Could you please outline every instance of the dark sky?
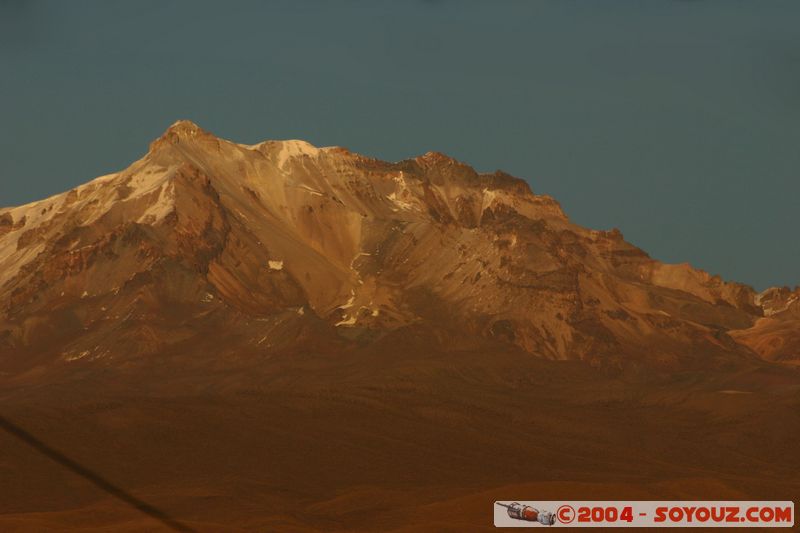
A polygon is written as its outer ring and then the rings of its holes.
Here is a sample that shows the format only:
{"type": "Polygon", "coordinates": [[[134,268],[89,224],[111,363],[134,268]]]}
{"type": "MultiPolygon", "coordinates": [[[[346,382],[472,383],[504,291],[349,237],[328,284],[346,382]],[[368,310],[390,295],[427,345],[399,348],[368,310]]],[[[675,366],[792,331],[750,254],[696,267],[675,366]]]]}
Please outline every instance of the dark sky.
{"type": "Polygon", "coordinates": [[[36,200],[124,167],[144,153],[148,143],[178,118],[189,118],[219,136],[250,144],[265,139],[302,138],[318,145],[339,145],[386,160],[398,160],[433,150],[445,152],[487,172],[499,168],[529,180],[535,191],[555,195],[575,222],[595,228],[619,227],[628,239],[661,260],[691,264],[758,287],[800,283],[800,241],[797,237],[800,185],[800,1],[789,0],[419,1],[244,1],[84,0],[80,2],[0,0],[0,206],[36,200]]]}

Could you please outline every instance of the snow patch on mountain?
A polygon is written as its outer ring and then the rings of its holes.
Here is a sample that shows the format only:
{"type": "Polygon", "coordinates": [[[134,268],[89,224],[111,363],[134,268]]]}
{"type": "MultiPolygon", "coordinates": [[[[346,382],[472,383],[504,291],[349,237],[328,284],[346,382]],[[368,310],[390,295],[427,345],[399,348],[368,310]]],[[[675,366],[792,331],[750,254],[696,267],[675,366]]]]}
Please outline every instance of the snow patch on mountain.
{"type": "Polygon", "coordinates": [[[408,211],[413,210],[413,204],[409,202],[402,200],[398,197],[396,192],[392,192],[392,193],[386,196],[388,200],[390,200],[397,208],[408,211]]]}
{"type": "Polygon", "coordinates": [[[158,200],[147,209],[137,221],[139,223],[147,223],[151,224],[163,219],[173,211],[174,207],[174,185],[170,182],[163,182],[160,186],[160,191],[158,200]]]}
{"type": "Polygon", "coordinates": [[[321,150],[307,142],[300,140],[287,140],[285,141],[280,141],[280,149],[277,155],[277,166],[283,170],[291,159],[303,156],[316,157],[320,154],[321,150]]]}

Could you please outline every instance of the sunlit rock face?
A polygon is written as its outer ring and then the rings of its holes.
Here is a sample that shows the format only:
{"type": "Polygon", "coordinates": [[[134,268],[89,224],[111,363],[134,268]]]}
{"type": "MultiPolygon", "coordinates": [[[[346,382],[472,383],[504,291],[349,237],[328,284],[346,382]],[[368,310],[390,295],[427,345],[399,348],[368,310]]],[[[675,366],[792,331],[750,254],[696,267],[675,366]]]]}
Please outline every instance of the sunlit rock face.
{"type": "Polygon", "coordinates": [[[756,295],[752,289],[683,265],[664,265],[624,240],[619,231],[594,231],[571,223],[553,198],[533,193],[525,182],[501,172],[483,174],[436,151],[394,164],[368,158],[337,147],[317,148],[303,141],[266,141],[249,147],[220,139],[189,122],[180,120],[152,143],[147,154],[128,168],[59,195],[21,207],[0,209],[0,352],[4,366],[22,369],[51,362],[103,364],[197,345],[247,354],[251,351],[336,350],[373,343],[397,333],[426,330],[445,347],[486,341],[514,345],[536,357],[584,360],[604,367],[650,366],[668,369],[706,367],[755,357],[796,359],[797,293],[756,295]]]}

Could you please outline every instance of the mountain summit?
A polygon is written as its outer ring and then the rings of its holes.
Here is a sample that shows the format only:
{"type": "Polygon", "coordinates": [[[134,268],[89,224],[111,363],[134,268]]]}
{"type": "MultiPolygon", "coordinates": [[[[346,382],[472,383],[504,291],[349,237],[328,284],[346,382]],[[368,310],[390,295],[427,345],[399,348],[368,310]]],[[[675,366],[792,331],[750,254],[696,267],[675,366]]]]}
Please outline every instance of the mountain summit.
{"type": "Polygon", "coordinates": [[[319,148],[303,141],[266,141],[249,147],[220,139],[189,121],[178,121],[151,144],[147,155],[123,171],[99,178],[63,194],[20,207],[0,209],[0,360],[3,366],[21,371],[39,365],[111,364],[135,356],[187,350],[196,345],[239,354],[302,350],[333,351],[422,335],[450,349],[483,343],[510,344],[535,356],[551,359],[579,359],[603,367],[697,368],[763,357],[796,360],[796,353],[775,346],[795,346],[797,296],[782,293],[766,299],[743,284],[727,282],[686,265],[664,265],[624,240],[619,231],[595,231],[572,224],[554,199],[533,193],[526,182],[501,172],[483,174],[436,151],[392,164],[333,147],[319,148]]]}

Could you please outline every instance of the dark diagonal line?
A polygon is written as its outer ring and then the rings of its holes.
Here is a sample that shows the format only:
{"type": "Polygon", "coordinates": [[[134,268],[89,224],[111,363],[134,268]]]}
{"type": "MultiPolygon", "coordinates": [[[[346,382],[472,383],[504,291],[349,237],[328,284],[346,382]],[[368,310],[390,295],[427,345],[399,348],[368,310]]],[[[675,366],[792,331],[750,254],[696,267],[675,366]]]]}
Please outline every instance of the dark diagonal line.
{"type": "Polygon", "coordinates": [[[186,532],[194,532],[191,528],[173,519],[162,511],[139,499],[113,484],[91,470],[74,461],[62,453],[50,447],[31,434],[0,415],[0,428],[15,437],[62,466],[90,482],[103,491],[133,507],[142,513],[160,522],[165,526],[175,531],[186,532]]]}

